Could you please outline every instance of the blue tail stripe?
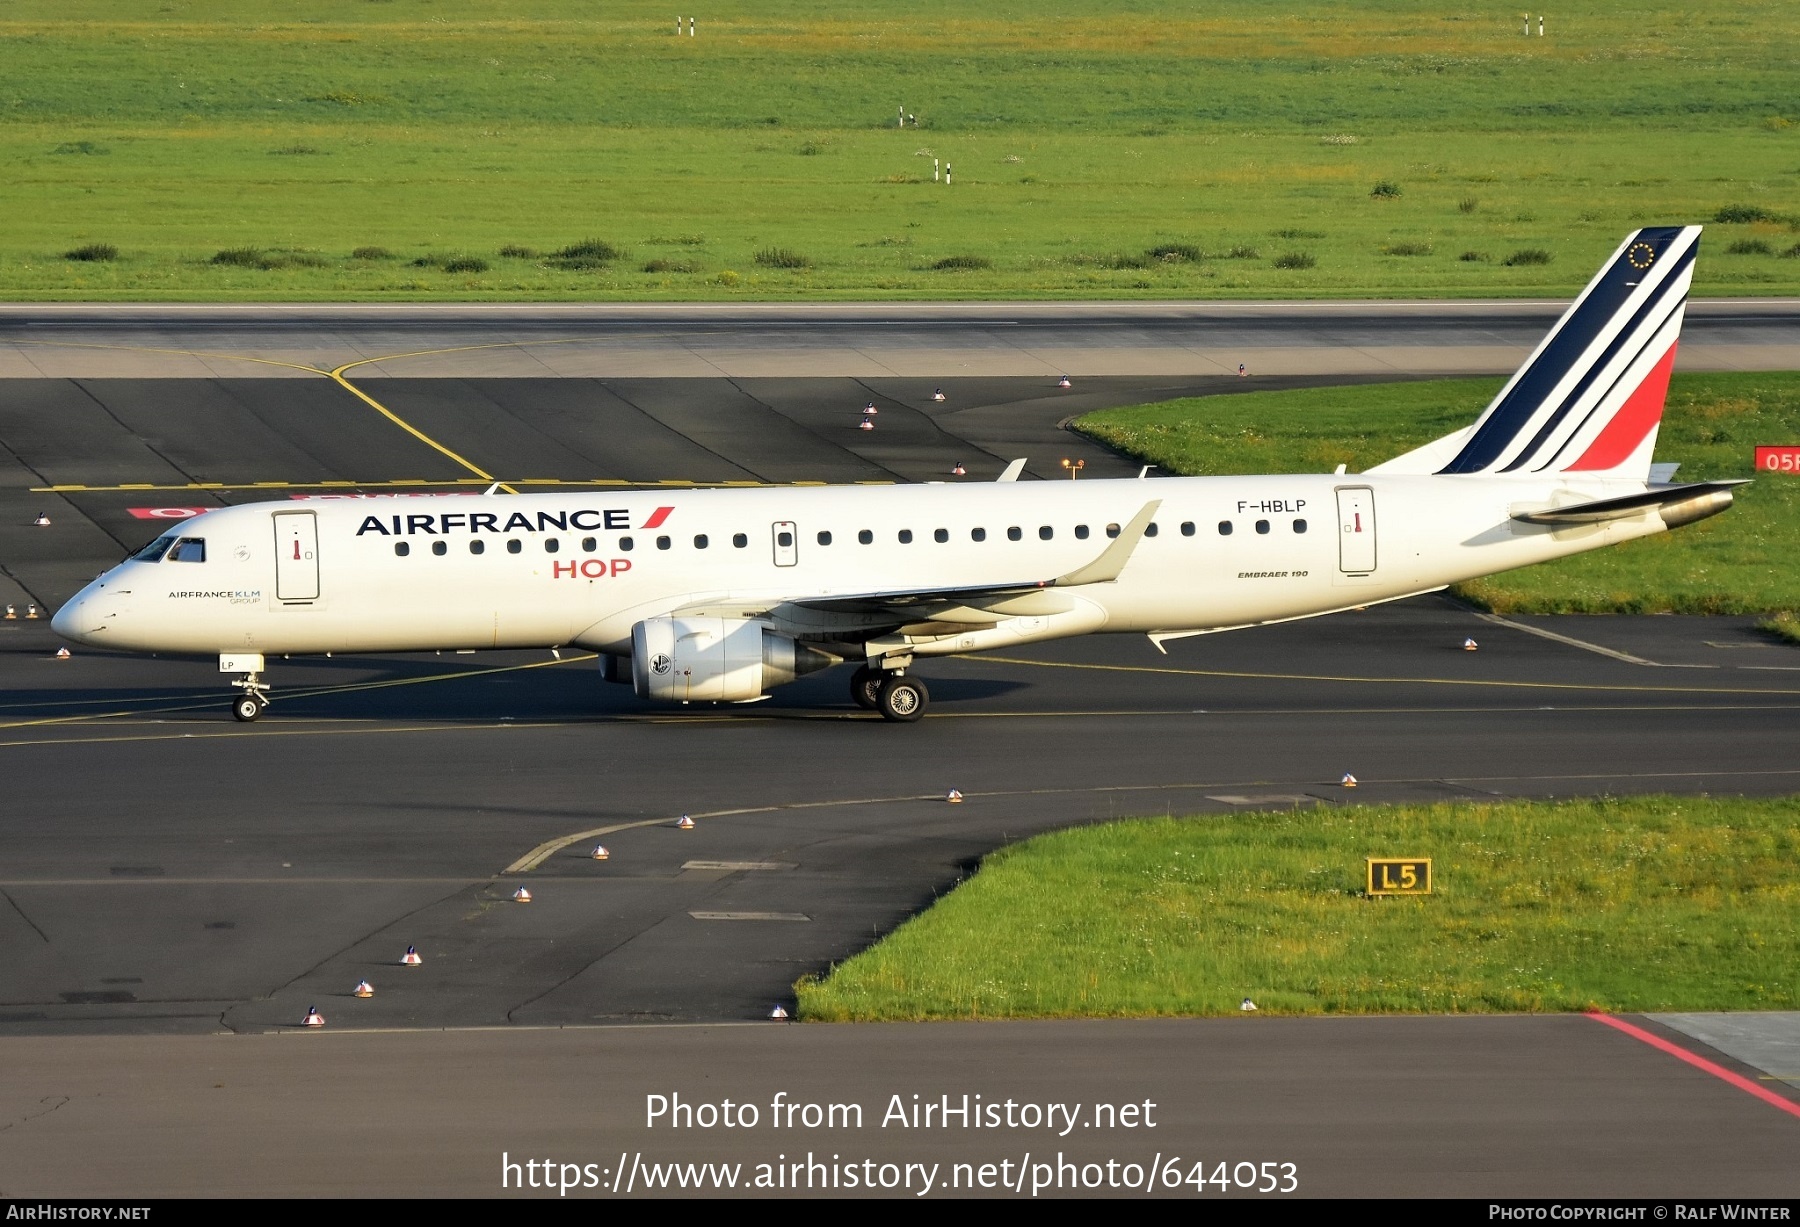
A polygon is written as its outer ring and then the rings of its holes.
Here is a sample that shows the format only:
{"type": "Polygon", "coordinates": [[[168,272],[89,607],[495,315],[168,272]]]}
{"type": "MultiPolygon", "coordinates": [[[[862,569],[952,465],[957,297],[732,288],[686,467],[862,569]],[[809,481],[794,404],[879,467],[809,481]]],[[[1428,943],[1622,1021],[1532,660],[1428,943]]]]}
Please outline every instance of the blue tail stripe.
{"type": "MultiPolygon", "coordinates": [[[[1509,472],[1525,467],[1622,348],[1636,336],[1646,320],[1655,312],[1661,312],[1669,295],[1669,291],[1687,265],[1694,260],[1697,245],[1692,245],[1679,257],[1676,265],[1658,288],[1589,368],[1532,441],[1518,456],[1500,471],[1509,472]]],[[[1652,335],[1658,329],[1648,329],[1652,335]]]]}
{"type": "MultiPolygon", "coordinates": [[[[1628,246],[1609,266],[1574,313],[1562,325],[1545,348],[1451,462],[1438,472],[1445,474],[1475,473],[1487,469],[1525,428],[1559,382],[1588,349],[1636,288],[1642,273],[1630,263],[1628,246]]],[[[1681,227],[1661,227],[1639,230],[1635,241],[1650,244],[1658,259],[1681,233],[1681,227]]]]}

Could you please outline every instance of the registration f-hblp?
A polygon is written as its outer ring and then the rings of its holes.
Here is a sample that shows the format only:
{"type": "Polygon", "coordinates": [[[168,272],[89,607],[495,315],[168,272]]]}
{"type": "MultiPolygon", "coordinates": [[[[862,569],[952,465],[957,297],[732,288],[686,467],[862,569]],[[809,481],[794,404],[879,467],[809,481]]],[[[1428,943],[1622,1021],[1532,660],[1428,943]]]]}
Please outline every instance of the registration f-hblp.
{"type": "Polygon", "coordinates": [[[1158,648],[1170,639],[1332,613],[1662,532],[1728,508],[1733,481],[1676,485],[1654,479],[1651,461],[1692,275],[1700,228],[1668,226],[1631,233],[1487,409],[1470,426],[1363,472],[1020,483],[1018,461],[998,481],[982,483],[479,496],[238,505],[190,519],[94,581],[55,615],[54,629],[71,640],[112,649],[218,655],[222,672],[237,674],[234,714],[252,721],[269,702],[264,666],[269,655],[577,646],[601,653],[601,675],[664,702],[752,702],[804,673],[853,662],[853,699],[893,721],[917,720],[929,701],[917,661],[1100,632],[1144,633],[1158,648]]]}

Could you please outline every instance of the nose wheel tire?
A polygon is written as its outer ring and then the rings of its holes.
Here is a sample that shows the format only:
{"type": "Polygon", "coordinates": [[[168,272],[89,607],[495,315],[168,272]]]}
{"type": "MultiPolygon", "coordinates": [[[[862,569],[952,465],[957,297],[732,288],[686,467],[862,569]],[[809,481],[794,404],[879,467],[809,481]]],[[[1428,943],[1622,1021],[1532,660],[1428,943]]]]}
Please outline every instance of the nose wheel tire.
{"type": "Polygon", "coordinates": [[[233,699],[232,704],[232,711],[235,718],[241,722],[254,722],[260,718],[266,705],[254,696],[246,695],[233,699]]]}
{"type": "Polygon", "coordinates": [[[880,690],[884,675],[881,671],[872,669],[866,666],[859,666],[853,674],[850,683],[851,695],[856,705],[865,710],[878,710],[880,702],[880,690]]]}
{"type": "Polygon", "coordinates": [[[924,683],[912,677],[891,675],[881,680],[878,697],[878,709],[884,718],[893,722],[914,722],[921,718],[929,702],[929,693],[924,683]]]}

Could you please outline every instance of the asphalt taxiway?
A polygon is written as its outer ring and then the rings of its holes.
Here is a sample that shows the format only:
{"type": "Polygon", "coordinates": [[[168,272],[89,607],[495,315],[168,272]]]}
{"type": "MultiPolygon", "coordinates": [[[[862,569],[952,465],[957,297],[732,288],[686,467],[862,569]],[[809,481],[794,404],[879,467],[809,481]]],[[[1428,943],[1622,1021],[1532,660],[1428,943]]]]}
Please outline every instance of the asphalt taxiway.
{"type": "MultiPolygon", "coordinates": [[[[307,377],[346,367],[359,377],[604,378],[903,378],[1235,375],[1241,363],[1258,375],[1407,376],[1508,373],[1518,366],[1568,304],[1557,299],[1486,301],[700,304],[288,304],[283,305],[59,304],[0,305],[0,377],[307,377]]],[[[1688,370],[1800,370],[1800,305],[1791,299],[1751,298],[1691,300],[1680,359],[1688,370]]]]}
{"type": "MultiPolygon", "coordinates": [[[[1586,1019],[1293,1021],[873,1029],[749,1026],[790,997],[793,981],[861,948],[954,885],[986,851],[1040,830],[1127,815],[1410,800],[1636,791],[1788,793],[1799,779],[1800,656],[1733,618],[1488,619],[1436,597],[1329,619],[1175,643],[1163,657],[1141,639],[1101,638],[929,665],[934,708],[920,725],[894,728],[851,707],[841,669],[807,678],[753,709],[674,710],[643,705],[577,654],[510,653],[281,661],[271,716],[255,727],[231,724],[213,663],[78,651],[60,662],[44,621],[0,621],[0,1036],[16,1057],[0,1069],[0,1193],[189,1190],[214,1155],[245,1176],[207,1187],[359,1191],[375,1178],[376,1133],[324,1126],[357,1077],[381,1105],[365,1126],[408,1119],[428,1177],[408,1189],[481,1189],[508,1138],[546,1146],[593,1120],[597,1148],[611,1152],[640,1082],[675,1067],[718,1080],[748,1067],[847,1096],[934,1062],[1022,1086],[1084,1053],[1096,1087],[1177,1078],[1193,1122],[1180,1145],[1287,1137],[1346,1190],[1371,1155],[1396,1191],[1793,1192],[1789,1154],[1800,1119],[1586,1019]],[[1568,1088],[1527,1109],[1518,1087],[1527,1067],[1568,1088]],[[275,1146],[280,1125],[317,1119],[320,1146],[275,1146]],[[1400,1082],[1418,1105],[1349,1113],[1400,1082]],[[530,1100],[535,1123],[482,1109],[515,1092],[530,1100]],[[292,1034],[309,1005],[331,1016],[326,1036],[292,1034]],[[124,1148],[151,1120],[170,1126],[151,1143],[124,1148]],[[426,956],[420,969],[396,965],[408,944],[426,956]]],[[[412,434],[331,381],[151,377],[0,380],[0,556],[7,599],[50,607],[164,524],[137,511],[309,493],[465,488],[489,476],[589,485],[699,481],[936,480],[960,461],[976,480],[1019,453],[1049,476],[1062,455],[1089,459],[1086,476],[1131,474],[1130,464],[1057,428],[1077,410],[1244,385],[1233,376],[1085,377],[1066,393],[1041,378],[381,379],[376,394],[412,434]],[[874,440],[854,428],[869,399],[883,408],[874,440]]],[[[1779,1081],[1720,1029],[1645,1023],[1751,1079],[1779,1081]]]]}
{"type": "MultiPolygon", "coordinates": [[[[15,1196],[503,1196],[546,1198],[616,1196],[862,1196],[864,1178],[888,1196],[1143,1196],[1146,1172],[1158,1177],[1151,1195],[1209,1200],[1234,1196],[1539,1198],[1794,1198],[1800,1189],[1793,1158],[1800,1120],[1657,1048],[1586,1017],[1229,1019],[851,1026],[670,1027],[285,1035],[219,1040],[179,1037],[9,1039],[0,1091],[0,1194],[15,1196]],[[912,1126],[889,1114],[899,1106],[991,1106],[1021,1122],[1060,1105],[1057,1127],[912,1126]],[[758,1112],[751,1127],[648,1125],[652,1097],[758,1112]],[[547,1191],[535,1166],[547,1161],[556,1175],[547,1191]],[[777,1129],[775,1105],[800,1109],[777,1129]]],[[[1652,1020],[1628,1024],[1666,1042],[1686,1037],[1652,1020]]]]}

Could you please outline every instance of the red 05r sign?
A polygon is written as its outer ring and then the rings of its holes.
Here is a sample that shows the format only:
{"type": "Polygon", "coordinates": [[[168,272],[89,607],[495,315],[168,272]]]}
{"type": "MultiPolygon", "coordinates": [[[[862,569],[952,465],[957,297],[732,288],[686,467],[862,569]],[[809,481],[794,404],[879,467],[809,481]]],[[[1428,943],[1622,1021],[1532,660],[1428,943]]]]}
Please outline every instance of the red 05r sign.
{"type": "Polygon", "coordinates": [[[1756,472],[1800,473],[1800,445],[1760,445],[1755,448],[1755,468],[1756,472]]]}

